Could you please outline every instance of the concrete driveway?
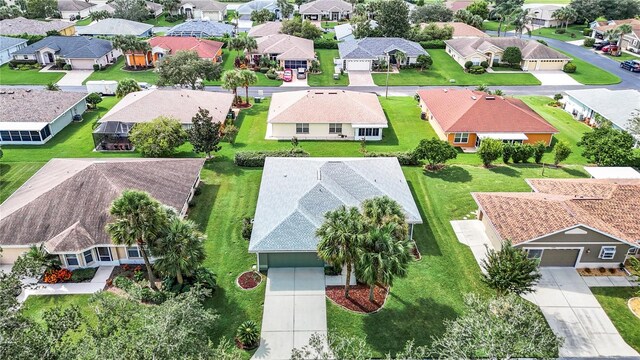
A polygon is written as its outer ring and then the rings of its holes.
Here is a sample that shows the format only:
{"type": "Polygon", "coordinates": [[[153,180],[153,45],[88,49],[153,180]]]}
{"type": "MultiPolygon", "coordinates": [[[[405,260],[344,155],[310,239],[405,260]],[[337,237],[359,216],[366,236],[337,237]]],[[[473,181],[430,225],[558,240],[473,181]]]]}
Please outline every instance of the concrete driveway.
{"type": "Polygon", "coordinates": [[[375,86],[370,71],[356,71],[352,70],[348,72],[349,80],[349,86],[375,86]]]}
{"type": "Polygon", "coordinates": [[[540,85],[582,85],[570,76],[562,71],[530,71],[530,73],[536,77],[542,84],[540,85]]]}
{"type": "Polygon", "coordinates": [[[58,86],[82,86],[82,83],[94,72],[91,70],[71,70],[67,71],[64,77],[60,79],[57,83],[58,86]]]}
{"type": "Polygon", "coordinates": [[[564,343],[560,350],[560,357],[572,357],[591,358],[610,357],[614,356],[636,358],[640,355],[626,344],[587,285],[573,268],[549,267],[540,268],[542,277],[534,292],[523,297],[539,306],[554,333],[565,338],[564,343]]]}
{"type": "Polygon", "coordinates": [[[268,270],[263,315],[260,346],[251,359],[277,359],[281,360],[290,359],[292,348],[301,348],[308,344],[310,336],[315,332],[326,336],[327,331],[324,268],[272,268],[268,270]]]}

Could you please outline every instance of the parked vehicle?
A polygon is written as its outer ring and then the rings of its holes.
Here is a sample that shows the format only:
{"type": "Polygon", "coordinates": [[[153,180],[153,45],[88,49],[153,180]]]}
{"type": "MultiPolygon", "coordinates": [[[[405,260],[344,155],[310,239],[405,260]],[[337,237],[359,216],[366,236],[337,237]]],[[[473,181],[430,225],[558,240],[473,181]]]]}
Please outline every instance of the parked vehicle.
{"type": "Polygon", "coordinates": [[[620,67],[626,70],[633,72],[640,72],[640,60],[626,60],[620,64],[620,67]]]}
{"type": "Polygon", "coordinates": [[[291,82],[293,78],[293,71],[290,69],[285,69],[283,75],[283,80],[286,82],[291,82]]]}
{"type": "Polygon", "coordinates": [[[610,45],[610,42],[608,41],[604,41],[593,44],[593,48],[596,50],[602,50],[603,47],[610,45]]]}
{"type": "Polygon", "coordinates": [[[618,53],[619,52],[619,48],[618,46],[614,44],[612,44],[602,47],[602,52],[605,53],[613,55],[618,53]]]}
{"type": "Polygon", "coordinates": [[[304,68],[298,68],[297,71],[297,79],[306,79],[306,69],[304,68]]]}
{"type": "Polygon", "coordinates": [[[118,81],[111,81],[104,80],[100,81],[87,81],[86,83],[87,93],[98,93],[103,96],[108,95],[115,95],[118,84],[118,81]]]}

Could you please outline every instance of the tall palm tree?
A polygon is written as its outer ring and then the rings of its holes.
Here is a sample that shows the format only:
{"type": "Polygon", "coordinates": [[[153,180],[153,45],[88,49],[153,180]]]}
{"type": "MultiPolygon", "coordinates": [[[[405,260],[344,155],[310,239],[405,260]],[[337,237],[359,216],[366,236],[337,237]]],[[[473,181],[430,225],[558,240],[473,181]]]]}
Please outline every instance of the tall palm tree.
{"type": "Polygon", "coordinates": [[[248,53],[252,53],[253,51],[257,49],[257,42],[255,38],[249,36],[244,33],[244,47],[248,53]]]}
{"type": "MultiPolygon", "coordinates": [[[[563,23],[564,25],[565,20],[567,17],[566,7],[561,7],[553,12],[552,14],[552,18],[558,21],[559,21],[561,27],[563,23]]],[[[558,27],[557,24],[556,27],[558,27]]]]}
{"type": "Polygon", "coordinates": [[[320,258],[334,266],[346,267],[345,297],[349,298],[349,293],[352,267],[356,260],[358,247],[364,236],[365,232],[365,225],[358,209],[354,207],[348,209],[344,206],[332,211],[325,213],[325,222],[316,230],[316,235],[320,240],[318,244],[318,255],[320,258]]]}
{"type": "Polygon", "coordinates": [[[176,278],[179,284],[184,284],[184,276],[191,276],[195,270],[197,270],[205,259],[204,244],[204,235],[198,231],[195,222],[188,220],[182,220],[176,216],[172,217],[163,236],[159,238],[151,249],[152,255],[157,258],[154,264],[158,271],[176,278]]]}
{"type": "Polygon", "coordinates": [[[147,247],[152,248],[155,242],[162,234],[168,222],[167,212],[165,211],[160,203],[145,192],[134,190],[125,190],[122,195],[113,201],[110,210],[110,215],[115,219],[106,225],[106,230],[116,245],[125,245],[129,247],[137,245],[143,258],[147,271],[151,289],[158,290],[155,284],[155,278],[147,252],[147,247]]]}
{"type": "Polygon", "coordinates": [[[624,24],[622,25],[621,25],[616,29],[618,33],[618,39],[617,46],[620,47],[623,39],[624,35],[631,33],[633,30],[632,26],[629,24],[624,24]]]}
{"type": "Polygon", "coordinates": [[[573,8],[568,6],[563,8],[565,13],[565,29],[568,29],[568,24],[577,20],[578,16],[578,15],[577,11],[573,8]]]}
{"type": "Polygon", "coordinates": [[[532,27],[529,26],[531,21],[530,10],[528,9],[523,9],[515,14],[513,19],[511,23],[514,27],[516,34],[521,38],[525,30],[526,30],[531,38],[532,27]]]}
{"type": "Polygon", "coordinates": [[[249,100],[248,93],[249,86],[256,84],[258,81],[258,79],[256,75],[253,71],[244,69],[246,70],[242,70],[238,73],[239,81],[241,84],[241,86],[245,88],[245,91],[246,103],[249,104],[249,100]]]}
{"type": "MultiPolygon", "coordinates": [[[[520,5],[516,2],[509,1],[505,1],[499,5],[494,8],[491,12],[491,16],[498,18],[499,23],[498,28],[498,36],[500,36],[503,24],[508,24],[515,13],[520,10],[520,5]]],[[[505,32],[506,35],[506,29],[505,32]]]]}
{"type": "Polygon", "coordinates": [[[148,42],[133,35],[115,35],[113,42],[113,47],[119,49],[126,55],[132,55],[134,69],[137,69],[137,63],[133,57],[138,52],[144,55],[145,62],[145,66],[148,66],[147,53],[151,48],[148,42]]]}
{"type": "Polygon", "coordinates": [[[406,222],[406,217],[402,208],[396,201],[385,195],[383,196],[365,200],[362,205],[363,210],[363,214],[370,227],[380,227],[390,223],[395,224],[394,233],[394,238],[399,241],[408,238],[408,225],[406,222]]]}
{"type": "Polygon", "coordinates": [[[242,86],[242,80],[240,77],[240,70],[228,70],[223,73],[221,78],[222,82],[221,88],[228,90],[232,90],[234,97],[233,101],[233,105],[237,105],[238,101],[238,97],[237,90],[238,87],[242,86]]]}

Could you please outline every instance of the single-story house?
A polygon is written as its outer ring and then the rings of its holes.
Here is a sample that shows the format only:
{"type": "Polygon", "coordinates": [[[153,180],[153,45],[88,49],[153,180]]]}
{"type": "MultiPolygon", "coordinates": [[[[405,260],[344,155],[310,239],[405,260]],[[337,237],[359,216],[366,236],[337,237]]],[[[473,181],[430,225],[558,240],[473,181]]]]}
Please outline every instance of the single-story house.
{"type": "Polygon", "coordinates": [[[153,14],[156,18],[162,15],[164,9],[162,4],[150,1],[145,1],[146,6],[150,13],[151,14],[153,14]]]}
{"type": "Polygon", "coordinates": [[[107,40],[95,38],[79,36],[50,36],[43,39],[17,51],[13,55],[13,59],[17,61],[28,62],[32,61],[44,65],[55,64],[57,59],[62,59],[75,70],[92,70],[95,64],[106,66],[115,62],[121,54],[120,49],[114,49],[111,42],[107,40]]]}
{"type": "Polygon", "coordinates": [[[85,99],[88,93],[75,92],[34,90],[14,88],[10,89],[0,89],[0,145],[39,145],[44,144],[69,124],[83,114],[87,108],[85,99]]]}
{"type": "Polygon", "coordinates": [[[258,63],[261,56],[267,56],[272,60],[278,61],[279,66],[290,69],[303,68],[307,69],[310,65],[311,61],[315,59],[314,45],[313,40],[306,39],[285,34],[276,34],[261,37],[256,39],[257,45],[257,49],[250,55],[254,63],[258,63]]]}
{"type": "Polygon", "coordinates": [[[338,47],[340,59],[339,64],[345,71],[354,70],[372,70],[374,63],[384,59],[392,64],[398,64],[394,53],[402,51],[406,56],[405,64],[414,64],[419,55],[428,55],[427,51],[422,48],[418,43],[401,38],[387,37],[370,37],[361,39],[342,42],[338,43],[338,47]]]}
{"type": "Polygon", "coordinates": [[[172,11],[172,15],[182,15],[189,19],[196,19],[216,21],[224,21],[227,13],[227,5],[228,4],[212,0],[183,0],[177,9],[172,11]]]}
{"type": "Polygon", "coordinates": [[[602,166],[604,167],[594,166],[585,166],[584,169],[592,178],[597,179],[640,179],[640,172],[631,167],[610,167],[602,166]]]}
{"type": "Polygon", "coordinates": [[[348,41],[355,40],[355,36],[353,34],[353,27],[350,23],[346,23],[344,24],[337,25],[334,27],[335,39],[338,41],[348,41]]]}
{"type": "Polygon", "coordinates": [[[556,27],[562,25],[564,23],[557,19],[553,16],[554,12],[558,10],[563,8],[563,6],[555,5],[538,5],[540,6],[533,7],[529,9],[529,14],[532,24],[537,27],[556,27]]]}
{"type": "Polygon", "coordinates": [[[308,19],[314,21],[325,20],[339,21],[349,19],[353,11],[353,5],[348,2],[340,0],[317,0],[299,5],[299,13],[302,15],[303,19],[308,19]]]}
{"type": "Polygon", "coordinates": [[[214,21],[196,20],[189,20],[171,28],[166,34],[167,36],[180,37],[194,37],[198,38],[215,37],[222,37],[226,35],[234,35],[234,26],[232,25],[214,21]]]}
{"type": "Polygon", "coordinates": [[[554,127],[522,101],[511,97],[492,96],[483,92],[466,89],[435,89],[431,90],[418,90],[423,119],[429,121],[439,138],[459,147],[468,148],[472,150],[480,146],[481,141],[486,138],[492,138],[511,143],[535,143],[542,140],[549,147],[554,134],[559,132],[554,127]]]}
{"type": "Polygon", "coordinates": [[[167,36],[158,36],[148,40],[152,49],[145,54],[139,53],[126,53],[127,64],[132,67],[135,63],[138,66],[156,66],[158,61],[166,56],[172,55],[180,51],[187,50],[196,52],[200,58],[212,61],[214,63],[222,61],[222,48],[224,44],[218,41],[209,40],[193,37],[167,36]]]}
{"type": "Polygon", "coordinates": [[[12,19],[4,19],[0,24],[0,35],[21,35],[25,34],[34,35],[40,35],[45,36],[50,31],[58,31],[60,35],[67,36],[71,36],[76,34],[75,24],[70,22],[58,20],[45,21],[29,19],[22,17],[17,17],[12,19]]]}
{"type": "Polygon", "coordinates": [[[109,266],[144,262],[137,246],[129,247],[114,244],[104,227],[113,220],[109,212],[110,204],[128,188],[147,192],[164,205],[174,208],[182,218],[186,215],[189,203],[200,180],[199,174],[205,159],[52,159],[6,200],[0,206],[0,245],[3,249],[0,264],[11,264],[32,246],[44,245],[44,249],[50,254],[59,256],[62,266],[66,268],[109,266]]]}
{"type": "Polygon", "coordinates": [[[640,53],[640,19],[624,19],[622,20],[612,20],[601,22],[595,22],[591,23],[593,31],[591,35],[593,38],[600,39],[604,39],[608,30],[615,29],[624,24],[629,24],[632,28],[632,32],[622,36],[622,39],[620,44],[622,48],[636,53],[640,53]]]}
{"type": "Polygon", "coordinates": [[[27,39],[8,37],[0,36],[0,66],[10,61],[12,58],[13,53],[27,46],[27,39]]]}
{"type": "Polygon", "coordinates": [[[249,246],[249,253],[256,253],[258,270],[263,271],[276,267],[321,267],[325,264],[317,255],[318,239],[314,233],[323,224],[325,213],[343,206],[352,207],[360,207],[363,201],[381,196],[387,196],[399,203],[405,213],[412,237],[414,225],[423,223],[421,217],[397,158],[278,158],[268,157],[265,162],[249,246]]]}
{"type": "Polygon", "coordinates": [[[139,37],[151,37],[153,33],[152,29],[154,25],[116,18],[107,18],[94,23],[90,25],[79,28],[78,35],[91,36],[102,36],[131,35],[139,37]]]}
{"type": "Polygon", "coordinates": [[[523,70],[527,71],[532,70],[562,70],[565,64],[572,59],[557,51],[534,40],[525,40],[515,37],[492,37],[484,38],[461,38],[445,40],[446,48],[446,52],[457,62],[463,67],[467,61],[471,61],[475,65],[479,65],[485,60],[491,68],[495,63],[503,63],[502,59],[505,49],[509,47],[516,47],[520,49],[522,54],[522,60],[520,64],[523,70]]]}
{"type": "Polygon", "coordinates": [[[236,9],[236,13],[238,14],[241,19],[251,19],[251,14],[255,11],[267,10],[275,15],[275,19],[281,19],[282,15],[276,0],[254,0],[242,4],[236,9]]]}
{"type": "Polygon", "coordinates": [[[247,35],[251,37],[256,38],[272,35],[279,34],[282,28],[282,22],[276,21],[274,22],[267,22],[254,26],[248,31],[247,35]]]}
{"type": "MultiPolygon", "coordinates": [[[[463,38],[486,38],[491,37],[479,29],[461,22],[435,22],[434,24],[443,29],[445,26],[449,26],[453,28],[452,39],[463,38]]],[[[420,23],[421,29],[424,29],[429,23],[420,23]]]]}
{"type": "Polygon", "coordinates": [[[60,13],[62,19],[76,20],[76,19],[89,17],[92,11],[91,9],[97,6],[97,5],[88,1],[74,0],[58,0],[57,2],[58,10],[60,13]]]}
{"type": "MultiPolygon", "coordinates": [[[[90,9],[91,13],[99,11],[105,11],[112,15],[116,12],[112,2],[108,2],[100,3],[104,0],[93,0],[98,5],[90,9]]],[[[163,7],[161,4],[149,1],[145,1],[146,7],[150,14],[157,18],[161,15],[163,11],[163,7]]]]}
{"type": "Polygon", "coordinates": [[[564,109],[571,114],[578,120],[583,121],[593,126],[598,124],[596,117],[598,115],[611,122],[614,127],[621,130],[627,130],[629,121],[636,112],[640,111],[640,91],[631,89],[623,90],[611,90],[604,88],[598,88],[594,89],[574,90],[565,90],[564,105],[564,109]]]}
{"type": "Polygon", "coordinates": [[[478,206],[478,219],[483,222],[486,234],[495,248],[499,249],[503,240],[510,241],[515,247],[525,250],[530,258],[538,259],[541,266],[560,266],[582,268],[617,268],[630,255],[636,254],[640,245],[640,201],[629,201],[640,198],[640,180],[560,179],[528,179],[527,182],[534,192],[522,192],[471,193],[478,206]]]}
{"type": "Polygon", "coordinates": [[[197,113],[200,108],[208,110],[214,122],[224,123],[226,119],[233,117],[232,107],[233,95],[226,93],[181,89],[156,89],[134,92],[127,95],[102,117],[98,121],[98,125],[93,133],[95,149],[99,151],[122,150],[131,150],[132,146],[128,138],[129,131],[137,123],[149,122],[161,116],[170,117],[179,121],[185,129],[191,128],[193,116],[197,113]]]}
{"type": "Polygon", "coordinates": [[[355,140],[381,140],[383,129],[388,127],[387,119],[375,93],[371,93],[342,90],[318,89],[273,93],[268,113],[266,139],[290,139],[295,136],[300,139],[355,140]],[[315,108],[319,111],[309,111],[315,108]]]}

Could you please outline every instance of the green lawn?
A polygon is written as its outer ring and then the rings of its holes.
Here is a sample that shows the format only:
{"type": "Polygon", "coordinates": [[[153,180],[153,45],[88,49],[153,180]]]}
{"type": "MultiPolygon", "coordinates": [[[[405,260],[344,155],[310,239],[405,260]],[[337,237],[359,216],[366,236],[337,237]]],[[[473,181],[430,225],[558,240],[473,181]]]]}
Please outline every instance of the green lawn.
{"type": "Polygon", "coordinates": [[[341,24],[341,22],[333,21],[322,21],[321,24],[322,28],[327,29],[332,29],[336,26],[340,24],[341,24]]]}
{"type": "Polygon", "coordinates": [[[573,59],[571,62],[577,66],[576,72],[568,74],[577,81],[585,85],[600,85],[617,84],[622,80],[617,76],[604,70],[581,59],[571,55],[558,49],[554,49],[562,53],[563,53],[573,59]]]}
{"type": "Polygon", "coordinates": [[[76,21],[75,25],[78,26],[85,26],[90,25],[93,21],[94,20],[90,17],[87,17],[78,21],[76,21]]]}
{"type": "Polygon", "coordinates": [[[143,22],[159,27],[172,27],[181,23],[184,22],[184,18],[174,22],[170,22],[165,19],[167,14],[168,13],[163,13],[163,14],[153,19],[149,19],[143,22]]]}
{"type": "Polygon", "coordinates": [[[0,66],[0,85],[45,85],[52,82],[54,83],[60,80],[66,73],[61,72],[40,72],[36,69],[22,70],[14,70],[10,68],[8,64],[0,66]]]}
{"type": "Polygon", "coordinates": [[[632,288],[621,288],[606,287],[602,288],[590,288],[617,329],[627,343],[636,350],[640,352],[640,319],[633,314],[628,307],[627,302],[638,291],[638,287],[632,288]]]}
{"type": "Polygon", "coordinates": [[[569,25],[567,31],[563,34],[559,34],[555,33],[556,27],[544,28],[540,28],[533,31],[532,35],[550,38],[559,40],[564,41],[572,41],[579,40],[584,38],[583,31],[586,25],[577,25],[569,25]],[[571,36],[573,33],[574,37],[571,36]]]}
{"type": "MultiPolygon", "coordinates": [[[[496,21],[484,21],[483,24],[483,30],[496,31],[498,30],[499,23],[496,21]]],[[[515,28],[511,25],[508,25],[503,23],[501,30],[501,32],[514,30],[513,29],[515,28]]]]}
{"type": "MultiPolygon", "coordinates": [[[[455,86],[478,85],[482,84],[489,85],[540,85],[540,81],[530,73],[514,74],[488,73],[477,75],[465,73],[463,68],[447,54],[445,50],[441,49],[429,49],[428,52],[431,56],[433,60],[433,65],[431,69],[422,71],[419,69],[401,69],[399,74],[391,74],[389,77],[389,85],[393,86],[402,85],[450,85],[455,86]],[[455,83],[451,83],[449,79],[455,79],[455,83]]],[[[386,74],[382,73],[371,74],[375,84],[381,86],[385,86],[386,74]]]]}
{"type": "Polygon", "coordinates": [[[90,312],[89,301],[91,295],[86,295],[54,295],[32,296],[28,297],[21,310],[24,315],[38,321],[42,321],[43,317],[45,311],[55,307],[67,308],[74,305],[79,307],[83,314],[87,316],[90,320],[94,315],[90,312]]]}
{"type": "Polygon", "coordinates": [[[316,50],[322,73],[320,74],[308,74],[308,84],[311,86],[347,86],[349,83],[348,74],[341,75],[339,80],[333,80],[334,68],[333,59],[339,57],[338,50],[332,49],[318,49],[316,50]]]}
{"type": "Polygon", "coordinates": [[[127,71],[123,69],[125,65],[125,60],[122,56],[116,63],[101,71],[94,71],[84,82],[88,81],[103,80],[112,80],[119,81],[127,78],[131,78],[139,82],[146,82],[154,85],[157,81],[157,76],[153,69],[134,71],[127,71]]]}

